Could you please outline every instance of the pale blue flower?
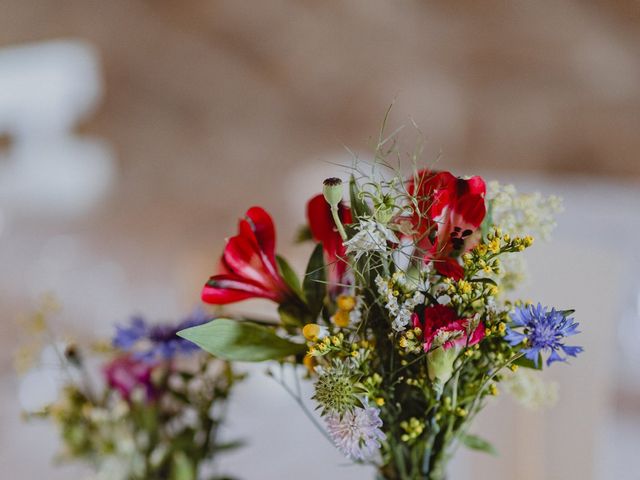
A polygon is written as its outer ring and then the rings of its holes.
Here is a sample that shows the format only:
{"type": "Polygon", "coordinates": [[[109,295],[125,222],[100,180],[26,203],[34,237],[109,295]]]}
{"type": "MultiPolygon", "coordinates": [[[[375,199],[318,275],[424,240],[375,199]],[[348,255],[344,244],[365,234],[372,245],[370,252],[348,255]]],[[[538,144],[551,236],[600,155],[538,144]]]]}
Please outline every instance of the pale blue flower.
{"type": "Polygon", "coordinates": [[[328,432],[339,451],[349,458],[356,461],[363,461],[368,460],[375,456],[380,447],[380,442],[386,438],[380,427],[384,424],[380,418],[380,409],[373,407],[365,406],[364,408],[356,407],[341,414],[335,412],[327,414],[325,418],[328,432]]]}

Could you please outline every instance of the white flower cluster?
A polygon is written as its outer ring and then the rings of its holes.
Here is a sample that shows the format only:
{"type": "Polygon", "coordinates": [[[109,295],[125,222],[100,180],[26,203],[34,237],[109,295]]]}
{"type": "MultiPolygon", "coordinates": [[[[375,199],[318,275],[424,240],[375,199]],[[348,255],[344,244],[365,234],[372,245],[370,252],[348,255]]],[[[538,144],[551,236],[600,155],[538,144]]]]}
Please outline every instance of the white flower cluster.
{"type": "Polygon", "coordinates": [[[503,379],[502,384],[507,392],[511,394],[518,403],[531,410],[537,410],[553,406],[557,402],[558,392],[558,385],[554,382],[545,382],[539,372],[523,368],[518,370],[517,375],[507,370],[503,379]]]}
{"type": "Polygon", "coordinates": [[[395,243],[399,243],[397,236],[387,227],[373,220],[363,220],[356,227],[359,231],[350,239],[343,243],[347,248],[346,254],[355,254],[355,260],[358,261],[361,256],[372,252],[376,252],[386,254],[391,253],[387,247],[387,242],[395,243]]]}
{"type": "Polygon", "coordinates": [[[518,193],[514,185],[502,185],[494,181],[488,183],[487,199],[491,202],[492,222],[510,234],[516,236],[532,235],[547,241],[556,225],[555,215],[562,211],[562,202],[560,198],[553,195],[546,197],[538,192],[528,194],[518,193]]]}
{"type": "Polygon", "coordinates": [[[390,280],[385,279],[378,275],[375,280],[378,291],[382,298],[386,300],[385,307],[393,318],[392,327],[396,332],[401,332],[405,330],[410,323],[413,312],[416,306],[424,303],[425,297],[418,289],[401,303],[397,300],[401,292],[394,287],[403,287],[406,283],[404,275],[400,273],[395,273],[390,280]]]}

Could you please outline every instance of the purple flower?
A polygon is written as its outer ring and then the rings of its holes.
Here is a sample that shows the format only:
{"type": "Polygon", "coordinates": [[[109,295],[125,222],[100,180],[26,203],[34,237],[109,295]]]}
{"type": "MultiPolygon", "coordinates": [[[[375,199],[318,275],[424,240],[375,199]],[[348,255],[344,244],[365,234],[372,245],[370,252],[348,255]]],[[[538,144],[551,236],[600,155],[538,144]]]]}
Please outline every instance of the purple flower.
{"type": "Polygon", "coordinates": [[[139,316],[133,317],[128,326],[116,326],[116,333],[112,341],[113,346],[126,352],[130,352],[135,359],[151,362],[159,360],[170,360],[177,355],[194,353],[200,349],[195,344],[176,335],[178,331],[208,322],[212,318],[202,309],[196,309],[192,314],[176,325],[149,324],[145,319],[139,316]]]}
{"type": "Polygon", "coordinates": [[[540,352],[551,352],[546,362],[547,366],[556,361],[566,361],[566,357],[562,357],[561,353],[574,357],[584,349],[579,346],[567,346],[562,342],[566,337],[578,334],[578,323],[571,317],[569,312],[558,311],[553,308],[549,311],[538,302],[538,306],[518,307],[511,315],[512,325],[508,329],[504,338],[512,346],[523,345],[522,351],[527,359],[532,360],[538,368],[540,352]],[[522,329],[516,332],[515,328],[522,329]]]}
{"type": "Polygon", "coordinates": [[[372,458],[380,447],[380,441],[386,439],[385,435],[380,428],[383,423],[379,415],[379,409],[367,406],[364,408],[356,407],[341,414],[333,412],[325,416],[328,433],[338,448],[344,455],[353,460],[367,460],[372,458]]]}

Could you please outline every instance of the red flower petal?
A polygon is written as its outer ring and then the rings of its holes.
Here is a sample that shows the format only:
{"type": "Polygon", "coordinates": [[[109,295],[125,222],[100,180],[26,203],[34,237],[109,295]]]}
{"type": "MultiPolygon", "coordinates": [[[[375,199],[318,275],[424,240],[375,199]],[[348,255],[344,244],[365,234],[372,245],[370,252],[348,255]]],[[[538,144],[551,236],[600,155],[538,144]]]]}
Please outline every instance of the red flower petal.
{"type": "Polygon", "coordinates": [[[463,279],[464,275],[464,268],[458,263],[456,259],[452,258],[444,259],[435,260],[433,263],[435,270],[441,275],[455,280],[459,280],[463,279]]]}
{"type": "Polygon", "coordinates": [[[442,348],[446,350],[454,346],[474,345],[484,338],[484,326],[481,321],[477,327],[467,340],[467,330],[470,320],[465,318],[459,318],[455,310],[449,306],[441,305],[434,305],[423,310],[423,322],[415,313],[412,318],[414,326],[422,329],[424,342],[424,350],[429,351],[436,336],[441,332],[461,332],[459,337],[443,344],[442,348]]]}
{"type": "Polygon", "coordinates": [[[254,297],[266,298],[280,303],[284,302],[293,294],[280,275],[276,262],[275,247],[275,228],[272,220],[268,213],[260,207],[252,207],[246,213],[245,218],[239,221],[238,229],[239,233],[228,240],[220,264],[220,274],[212,277],[202,291],[202,298],[205,302],[215,304],[226,304],[254,297]]]}
{"type": "Polygon", "coordinates": [[[442,275],[457,279],[463,278],[464,271],[457,260],[460,254],[474,247],[480,239],[479,228],[486,215],[485,196],[486,188],[484,180],[478,175],[467,180],[458,178],[447,172],[435,172],[428,170],[421,170],[407,182],[408,193],[416,197],[417,209],[412,216],[412,221],[415,232],[414,239],[417,245],[425,254],[425,261],[434,261],[434,268],[442,275]]]}
{"type": "Polygon", "coordinates": [[[260,207],[254,206],[249,209],[246,213],[245,218],[250,225],[261,250],[266,254],[272,264],[276,265],[275,252],[275,246],[276,240],[275,227],[272,218],[265,210],[260,207]]]}
{"type": "Polygon", "coordinates": [[[217,275],[210,278],[202,291],[202,300],[207,303],[214,304],[226,304],[257,297],[270,299],[276,301],[281,301],[281,296],[275,291],[267,289],[260,285],[234,275],[217,275]]]}

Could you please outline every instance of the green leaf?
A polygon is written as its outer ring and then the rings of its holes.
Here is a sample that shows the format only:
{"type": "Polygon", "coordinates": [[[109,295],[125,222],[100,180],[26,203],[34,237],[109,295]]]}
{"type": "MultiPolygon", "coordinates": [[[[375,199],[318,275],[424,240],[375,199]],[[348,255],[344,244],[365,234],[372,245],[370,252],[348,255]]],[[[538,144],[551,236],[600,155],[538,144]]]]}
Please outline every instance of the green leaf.
{"type": "Polygon", "coordinates": [[[303,225],[297,230],[295,238],[295,243],[302,243],[306,241],[312,240],[312,234],[309,226],[307,225],[303,225]]]}
{"type": "Polygon", "coordinates": [[[278,310],[281,322],[292,333],[298,328],[302,326],[306,323],[308,323],[308,312],[305,306],[294,303],[287,303],[279,305],[278,310]]]}
{"type": "Polygon", "coordinates": [[[491,284],[489,285],[498,286],[496,282],[492,279],[488,278],[473,278],[475,279],[470,279],[469,282],[491,284]]]}
{"type": "Polygon", "coordinates": [[[177,335],[194,343],[206,351],[218,357],[232,361],[240,361],[257,362],[274,359],[279,359],[306,351],[306,345],[292,342],[277,335],[273,329],[250,322],[239,322],[235,320],[224,318],[218,318],[208,323],[180,331],[177,335]]]}
{"type": "Polygon", "coordinates": [[[486,440],[478,436],[471,434],[464,434],[461,438],[461,442],[466,446],[471,449],[484,452],[493,455],[498,455],[498,452],[492,444],[486,440]]]}
{"type": "Polygon", "coordinates": [[[239,448],[240,448],[246,445],[246,442],[242,440],[236,440],[234,441],[225,442],[221,443],[217,443],[215,446],[215,451],[218,452],[232,450],[239,448]]]}
{"type": "Polygon", "coordinates": [[[276,254],[276,258],[280,272],[286,283],[299,297],[302,297],[302,293],[299,280],[295,272],[284,258],[276,254]]]}
{"type": "Polygon", "coordinates": [[[370,210],[367,204],[359,197],[358,192],[358,186],[354,176],[351,174],[349,183],[350,203],[350,207],[355,217],[361,217],[366,216],[371,214],[370,210]]]}
{"type": "Polygon", "coordinates": [[[196,476],[194,467],[189,460],[185,453],[181,451],[177,451],[179,452],[174,452],[173,457],[171,476],[171,480],[195,480],[196,476]]]}
{"type": "Polygon", "coordinates": [[[484,220],[481,225],[481,229],[482,237],[485,238],[490,231],[493,224],[493,201],[486,201],[486,214],[484,220]]]}
{"type": "Polygon", "coordinates": [[[538,362],[538,366],[536,366],[535,362],[523,356],[514,361],[513,364],[520,367],[533,369],[538,370],[542,370],[543,362],[542,356],[543,355],[539,354],[538,362]]]}
{"type": "Polygon", "coordinates": [[[308,263],[303,283],[304,296],[311,314],[314,321],[322,309],[327,288],[323,249],[322,244],[317,244],[308,263]]]}

